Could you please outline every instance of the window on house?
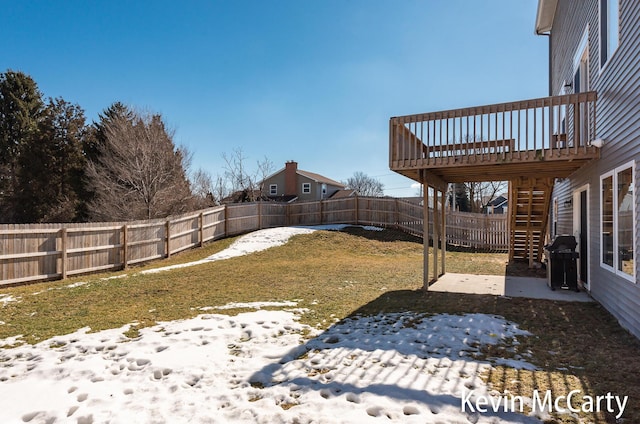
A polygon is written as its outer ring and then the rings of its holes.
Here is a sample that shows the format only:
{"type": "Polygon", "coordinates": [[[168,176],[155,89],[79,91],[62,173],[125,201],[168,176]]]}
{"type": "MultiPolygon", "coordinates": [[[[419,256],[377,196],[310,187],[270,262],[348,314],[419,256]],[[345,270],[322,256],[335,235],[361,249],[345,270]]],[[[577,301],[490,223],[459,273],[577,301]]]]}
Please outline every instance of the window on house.
{"type": "MultiPolygon", "coordinates": [[[[589,34],[588,26],[582,37],[581,41],[574,57],[574,74],[573,89],[574,93],[579,93],[588,91],[590,87],[589,80],[589,50],[588,46],[589,34]]],[[[580,104],[573,107],[574,118],[574,135],[573,139],[577,141],[579,146],[585,146],[591,138],[589,132],[590,127],[589,112],[589,107],[585,104],[580,104]]]]}
{"type": "Polygon", "coordinates": [[[602,263],[611,267],[613,267],[613,214],[613,176],[607,176],[601,180],[602,193],[601,206],[602,215],[601,218],[601,232],[602,240],[601,244],[602,248],[602,263]]]}
{"type": "Polygon", "coordinates": [[[600,63],[602,68],[607,63],[617,48],[619,44],[619,0],[600,0],[600,63]]]}
{"type": "Polygon", "coordinates": [[[310,194],[311,192],[311,184],[309,183],[303,183],[302,186],[302,193],[305,194],[310,194]]]}
{"type": "Polygon", "coordinates": [[[277,184],[271,184],[269,189],[270,195],[277,195],[277,184]]]}
{"type": "Polygon", "coordinates": [[[602,176],[601,181],[601,233],[602,265],[627,278],[634,279],[635,275],[634,250],[635,243],[634,212],[635,199],[634,186],[634,163],[632,162],[602,176]]]}
{"type": "Polygon", "coordinates": [[[629,167],[617,173],[617,234],[618,248],[617,269],[630,276],[634,276],[634,201],[633,178],[633,170],[629,167]]]}

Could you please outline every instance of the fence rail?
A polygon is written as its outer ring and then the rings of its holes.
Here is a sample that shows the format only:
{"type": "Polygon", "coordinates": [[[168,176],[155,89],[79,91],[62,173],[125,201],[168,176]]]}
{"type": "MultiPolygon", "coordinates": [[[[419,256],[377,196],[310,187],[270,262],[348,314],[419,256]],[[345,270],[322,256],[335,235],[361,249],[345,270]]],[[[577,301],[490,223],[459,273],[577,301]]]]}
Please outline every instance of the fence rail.
{"type": "MultiPolygon", "coordinates": [[[[353,198],[286,204],[262,202],[221,206],[165,219],[125,222],[67,224],[0,224],[0,286],[43,280],[66,278],[72,275],[108,270],[119,270],[131,265],[169,256],[187,249],[199,246],[206,242],[265,228],[288,226],[333,224],[339,223],[372,225],[397,228],[413,235],[423,236],[423,206],[400,199],[384,198],[351,197],[353,198]]],[[[447,214],[447,242],[456,245],[498,251],[508,251],[507,217],[453,212],[447,214]]]]}

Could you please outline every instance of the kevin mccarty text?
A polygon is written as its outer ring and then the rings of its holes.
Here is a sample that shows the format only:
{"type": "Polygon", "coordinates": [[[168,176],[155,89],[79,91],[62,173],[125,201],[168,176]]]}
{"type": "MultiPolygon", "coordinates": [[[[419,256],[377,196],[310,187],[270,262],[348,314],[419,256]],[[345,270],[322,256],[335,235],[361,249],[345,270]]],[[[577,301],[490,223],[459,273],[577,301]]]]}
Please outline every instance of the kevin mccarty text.
{"type": "Polygon", "coordinates": [[[608,412],[615,415],[617,420],[623,416],[628,400],[628,396],[620,396],[609,393],[595,396],[582,393],[581,389],[570,391],[567,395],[553,396],[551,390],[541,392],[534,390],[529,402],[526,397],[513,395],[495,396],[474,396],[473,391],[462,391],[461,406],[463,412],[475,412],[482,413],[490,411],[495,412],[515,412],[524,413],[524,405],[531,403],[531,408],[533,413],[545,411],[549,413],[556,412],[563,413],[568,411],[573,412],[608,412]]]}

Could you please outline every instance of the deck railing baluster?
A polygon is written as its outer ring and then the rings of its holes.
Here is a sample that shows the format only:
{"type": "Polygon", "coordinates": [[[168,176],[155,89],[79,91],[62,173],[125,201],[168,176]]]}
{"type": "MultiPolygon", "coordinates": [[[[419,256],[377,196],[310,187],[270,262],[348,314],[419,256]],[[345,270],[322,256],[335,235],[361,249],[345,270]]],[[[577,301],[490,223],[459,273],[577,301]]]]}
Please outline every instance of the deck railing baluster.
{"type": "Polygon", "coordinates": [[[397,117],[390,122],[390,151],[392,167],[406,167],[414,170],[428,167],[469,165],[496,162],[530,161],[544,159],[560,160],[578,155],[589,156],[595,152],[590,144],[597,136],[596,109],[597,93],[587,92],[516,102],[397,117]]]}

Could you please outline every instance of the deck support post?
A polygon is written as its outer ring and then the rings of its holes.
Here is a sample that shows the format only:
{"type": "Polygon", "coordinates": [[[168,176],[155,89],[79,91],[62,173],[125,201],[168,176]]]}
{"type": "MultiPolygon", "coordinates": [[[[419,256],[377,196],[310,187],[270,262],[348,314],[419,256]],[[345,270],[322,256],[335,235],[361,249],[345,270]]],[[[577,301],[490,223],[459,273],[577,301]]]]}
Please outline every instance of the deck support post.
{"type": "Polygon", "coordinates": [[[445,211],[447,184],[442,180],[426,170],[421,170],[420,179],[423,185],[423,243],[424,247],[423,268],[423,290],[428,291],[429,284],[438,280],[439,277],[444,274],[446,265],[445,254],[446,250],[445,215],[445,211]],[[431,189],[433,190],[433,198],[432,231],[430,232],[429,194],[431,189]],[[430,266],[429,243],[432,239],[433,271],[432,278],[430,275],[430,266]]]}
{"type": "Polygon", "coordinates": [[[422,181],[423,187],[423,250],[424,248],[423,257],[423,290],[428,292],[429,286],[429,217],[429,197],[428,195],[429,191],[429,187],[427,182],[424,178],[422,181]]]}
{"type": "Polygon", "coordinates": [[[446,272],[446,245],[447,241],[446,226],[446,199],[447,191],[442,189],[441,194],[441,229],[442,227],[441,236],[441,275],[444,275],[446,272]]]}
{"type": "Polygon", "coordinates": [[[436,282],[439,276],[438,268],[439,260],[439,247],[441,228],[440,230],[439,208],[438,201],[439,199],[437,187],[433,187],[433,234],[432,241],[433,263],[433,277],[431,281],[436,282]]]}

